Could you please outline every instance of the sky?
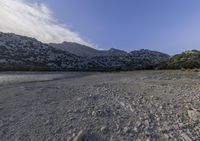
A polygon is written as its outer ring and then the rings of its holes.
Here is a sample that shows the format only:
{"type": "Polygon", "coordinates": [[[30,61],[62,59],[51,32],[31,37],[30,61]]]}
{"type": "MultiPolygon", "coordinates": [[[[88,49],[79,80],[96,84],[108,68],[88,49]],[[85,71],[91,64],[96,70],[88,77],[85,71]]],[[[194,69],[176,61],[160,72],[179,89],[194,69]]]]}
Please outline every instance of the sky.
{"type": "Polygon", "coordinates": [[[172,55],[187,50],[196,49],[200,49],[200,0],[0,0],[0,19],[2,20],[0,23],[0,31],[7,32],[11,32],[34,37],[44,42],[54,42],[58,43],[64,41],[76,42],[94,47],[103,49],[114,48],[130,51],[141,49],[147,49],[161,51],[172,55]]]}

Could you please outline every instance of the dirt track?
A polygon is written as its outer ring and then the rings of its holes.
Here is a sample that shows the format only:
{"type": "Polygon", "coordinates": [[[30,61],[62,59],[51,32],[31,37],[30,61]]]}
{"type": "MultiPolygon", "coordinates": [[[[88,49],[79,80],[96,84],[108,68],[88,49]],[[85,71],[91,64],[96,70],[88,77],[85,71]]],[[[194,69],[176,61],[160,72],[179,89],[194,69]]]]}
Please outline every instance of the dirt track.
{"type": "MultiPolygon", "coordinates": [[[[137,71],[133,72],[113,73],[94,73],[79,75],[80,77],[73,76],[49,81],[0,85],[0,141],[83,141],[88,139],[88,141],[113,141],[156,140],[161,141],[170,140],[182,140],[180,141],[200,140],[200,73],[196,73],[176,71],[137,71]]],[[[66,75],[70,76],[70,72],[66,75]]]]}

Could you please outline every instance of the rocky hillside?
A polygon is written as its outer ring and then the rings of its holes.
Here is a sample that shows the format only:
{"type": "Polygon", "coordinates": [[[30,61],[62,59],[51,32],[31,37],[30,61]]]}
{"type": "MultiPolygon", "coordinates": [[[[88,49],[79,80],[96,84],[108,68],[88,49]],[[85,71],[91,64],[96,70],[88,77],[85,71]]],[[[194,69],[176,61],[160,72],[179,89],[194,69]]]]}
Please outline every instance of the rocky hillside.
{"type": "Polygon", "coordinates": [[[69,52],[78,56],[87,57],[104,56],[119,56],[126,55],[127,53],[127,52],[120,50],[112,48],[108,50],[99,50],[83,45],[76,43],[66,42],[62,42],[64,43],[58,44],[53,43],[49,44],[49,45],[62,50],[69,52]]]}
{"type": "MultiPolygon", "coordinates": [[[[47,44],[45,44],[35,39],[14,34],[10,33],[0,33],[0,70],[59,70],[66,71],[64,70],[83,71],[109,71],[124,70],[147,69],[153,69],[155,65],[163,61],[168,60],[169,56],[163,53],[147,50],[141,50],[135,51],[128,53],[115,49],[111,49],[106,51],[97,51],[102,53],[102,55],[98,54],[99,55],[89,55],[92,51],[95,52],[95,49],[94,49],[74,43],[68,43],[73,45],[71,47],[71,52],[61,49],[58,47],[53,47],[47,44]],[[79,48],[80,56],[70,53],[75,51],[79,51],[76,49],[79,48]],[[82,53],[85,51],[84,56],[82,53]]],[[[67,42],[63,44],[68,44],[67,42]]]]}
{"type": "Polygon", "coordinates": [[[171,57],[166,61],[161,63],[159,66],[160,68],[165,69],[191,69],[200,68],[200,51],[196,50],[192,50],[190,51],[186,51],[180,54],[175,55],[171,57]]]}
{"type": "Polygon", "coordinates": [[[0,69],[3,70],[61,70],[75,68],[79,69],[77,68],[84,66],[84,62],[83,64],[79,56],[77,56],[62,50],[54,48],[46,44],[40,42],[35,39],[27,37],[17,35],[10,33],[6,34],[4,33],[0,33],[0,69]]]}
{"type": "Polygon", "coordinates": [[[97,69],[104,69],[106,68],[112,70],[129,70],[148,69],[154,69],[155,66],[159,63],[168,59],[169,57],[169,55],[162,53],[154,51],[146,50],[142,49],[142,50],[133,51],[123,56],[99,56],[92,58],[93,62],[93,64],[101,64],[96,67],[101,67],[97,69]]]}

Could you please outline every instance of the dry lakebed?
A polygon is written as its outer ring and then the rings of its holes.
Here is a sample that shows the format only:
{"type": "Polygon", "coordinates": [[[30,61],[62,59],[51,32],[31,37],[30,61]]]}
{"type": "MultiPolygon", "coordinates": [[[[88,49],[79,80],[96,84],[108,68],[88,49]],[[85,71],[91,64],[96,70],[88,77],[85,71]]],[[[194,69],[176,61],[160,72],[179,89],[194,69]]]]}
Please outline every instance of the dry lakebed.
{"type": "Polygon", "coordinates": [[[79,72],[48,72],[44,73],[24,72],[0,72],[0,141],[200,141],[200,73],[196,72],[170,71],[164,71],[144,71],[122,72],[111,73],[79,72]]]}

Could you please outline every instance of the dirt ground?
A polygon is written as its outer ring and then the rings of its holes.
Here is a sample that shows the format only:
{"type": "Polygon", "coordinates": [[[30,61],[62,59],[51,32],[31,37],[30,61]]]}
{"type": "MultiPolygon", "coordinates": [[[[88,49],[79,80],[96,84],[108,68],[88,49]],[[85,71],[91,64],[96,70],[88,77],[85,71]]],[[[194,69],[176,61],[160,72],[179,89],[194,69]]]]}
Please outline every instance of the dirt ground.
{"type": "Polygon", "coordinates": [[[196,141],[200,140],[200,73],[196,72],[168,71],[135,71],[133,72],[103,73],[62,73],[62,75],[66,75],[71,77],[60,77],[56,79],[43,79],[38,77],[38,81],[14,81],[16,83],[10,83],[0,84],[0,141],[166,141],[171,141],[175,140],[180,141],[196,141]]]}

